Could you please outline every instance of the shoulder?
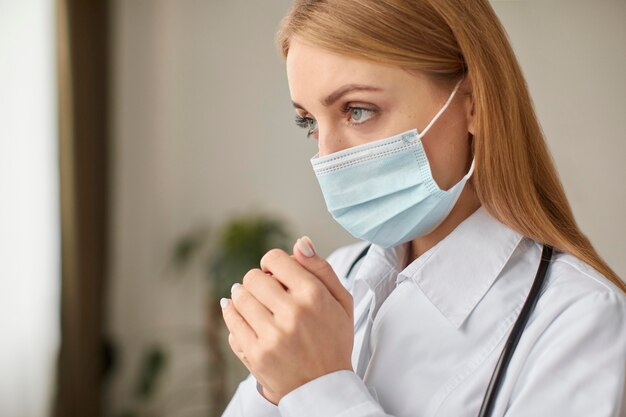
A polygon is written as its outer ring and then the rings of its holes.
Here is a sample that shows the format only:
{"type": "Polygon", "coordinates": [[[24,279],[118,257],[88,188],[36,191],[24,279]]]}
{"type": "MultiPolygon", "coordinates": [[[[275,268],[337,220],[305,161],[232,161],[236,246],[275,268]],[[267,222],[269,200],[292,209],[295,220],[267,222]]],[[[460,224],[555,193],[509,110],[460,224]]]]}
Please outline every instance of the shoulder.
{"type": "MultiPolygon", "coordinates": [[[[569,254],[555,251],[546,278],[542,293],[522,335],[518,349],[518,362],[510,362],[518,374],[511,396],[511,413],[537,415],[538,409],[534,404],[541,403],[542,411],[555,411],[551,414],[562,415],[616,415],[614,410],[622,403],[626,358],[626,296],[617,286],[585,262],[569,254]],[[578,401],[582,387],[590,401],[578,401]]],[[[535,242],[532,259],[525,259],[534,265],[541,245],[535,242]]]]}
{"type": "Polygon", "coordinates": [[[545,323],[548,327],[560,324],[576,327],[580,327],[586,324],[595,331],[613,332],[613,336],[619,338],[622,342],[626,342],[626,294],[605,276],[583,261],[570,254],[555,251],[542,296],[542,311],[551,313],[543,316],[550,322],[545,323]]]}
{"type": "Polygon", "coordinates": [[[599,298],[605,298],[626,308],[626,294],[606,277],[591,266],[578,258],[570,254],[556,251],[553,257],[553,261],[550,266],[551,270],[547,284],[546,291],[557,292],[564,298],[572,297],[576,298],[594,295],[599,298]]]}

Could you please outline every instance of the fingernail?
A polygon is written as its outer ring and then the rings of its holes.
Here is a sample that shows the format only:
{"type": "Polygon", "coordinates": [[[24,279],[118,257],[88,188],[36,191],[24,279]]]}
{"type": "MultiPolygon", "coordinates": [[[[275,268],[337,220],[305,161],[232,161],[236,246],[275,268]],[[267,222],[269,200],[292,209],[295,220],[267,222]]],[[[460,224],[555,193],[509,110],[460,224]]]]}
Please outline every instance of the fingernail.
{"type": "Polygon", "coordinates": [[[231,288],[231,294],[232,294],[242,285],[239,283],[234,283],[232,287],[231,288]]]}
{"type": "Polygon", "coordinates": [[[229,300],[226,298],[221,298],[220,303],[221,308],[223,309],[227,307],[229,303],[229,300]]]}
{"type": "Polygon", "coordinates": [[[311,241],[307,236],[303,236],[303,237],[298,239],[296,243],[296,245],[302,254],[307,257],[312,257],[315,255],[315,251],[313,245],[311,241]]]}

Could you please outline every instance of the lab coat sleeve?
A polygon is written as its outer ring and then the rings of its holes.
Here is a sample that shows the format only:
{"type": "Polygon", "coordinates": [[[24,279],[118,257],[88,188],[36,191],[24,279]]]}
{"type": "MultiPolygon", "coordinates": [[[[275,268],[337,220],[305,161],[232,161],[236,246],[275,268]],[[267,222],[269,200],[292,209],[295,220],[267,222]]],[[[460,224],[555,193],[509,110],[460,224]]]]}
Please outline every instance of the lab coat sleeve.
{"type": "Polygon", "coordinates": [[[251,373],[244,380],[240,382],[236,391],[223,413],[221,417],[281,417],[278,407],[267,399],[258,391],[256,378],[251,373]]]}
{"type": "Polygon", "coordinates": [[[545,415],[559,415],[571,417],[619,417],[622,403],[626,362],[626,296],[614,291],[596,291],[573,301],[553,319],[537,340],[524,365],[524,372],[517,381],[504,417],[523,417],[545,415]]]}
{"type": "Polygon", "coordinates": [[[304,384],[283,396],[277,405],[282,417],[393,417],[385,412],[372,396],[363,381],[353,371],[345,370],[339,370],[319,377],[304,384]]]}

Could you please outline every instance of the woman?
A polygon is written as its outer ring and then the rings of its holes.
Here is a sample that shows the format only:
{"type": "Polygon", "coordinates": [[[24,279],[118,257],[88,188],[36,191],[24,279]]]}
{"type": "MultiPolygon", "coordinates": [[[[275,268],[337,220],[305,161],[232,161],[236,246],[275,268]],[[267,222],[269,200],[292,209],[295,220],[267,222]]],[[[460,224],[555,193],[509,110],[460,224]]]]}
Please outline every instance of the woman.
{"type": "Polygon", "coordinates": [[[221,300],[231,348],[249,370],[223,416],[261,417],[468,416],[484,415],[503,416],[617,416],[622,405],[626,360],[626,286],[599,256],[577,226],[547,150],[521,71],[504,31],[487,0],[299,0],[284,19],[278,35],[278,45],[286,61],[289,86],[296,113],[296,121],[319,146],[319,153],[310,159],[330,213],[348,232],[364,241],[337,249],[325,260],[318,257],[308,236],[295,243],[292,255],[273,249],[234,287],[231,300],[221,300]],[[522,332],[488,407],[485,397],[500,356],[532,286],[539,299],[521,326],[522,332]],[[548,267],[543,284],[537,267],[548,267]]]}

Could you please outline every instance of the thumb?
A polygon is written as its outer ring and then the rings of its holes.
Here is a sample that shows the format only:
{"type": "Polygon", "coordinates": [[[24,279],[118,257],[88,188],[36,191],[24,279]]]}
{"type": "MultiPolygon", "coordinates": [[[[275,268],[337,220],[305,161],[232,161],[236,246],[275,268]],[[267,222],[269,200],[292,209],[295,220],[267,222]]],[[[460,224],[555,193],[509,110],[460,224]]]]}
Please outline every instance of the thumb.
{"type": "Polygon", "coordinates": [[[330,264],[316,253],[313,243],[309,237],[303,236],[296,241],[293,249],[294,257],[298,263],[321,281],[333,296],[342,306],[351,318],[353,315],[353,301],[352,296],[342,284],[330,264]]]}

